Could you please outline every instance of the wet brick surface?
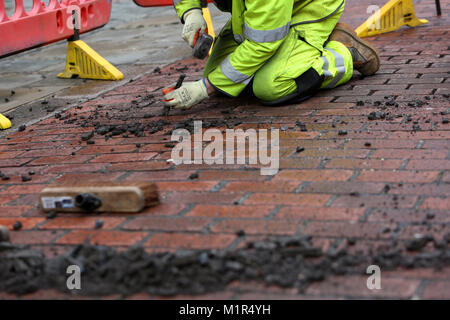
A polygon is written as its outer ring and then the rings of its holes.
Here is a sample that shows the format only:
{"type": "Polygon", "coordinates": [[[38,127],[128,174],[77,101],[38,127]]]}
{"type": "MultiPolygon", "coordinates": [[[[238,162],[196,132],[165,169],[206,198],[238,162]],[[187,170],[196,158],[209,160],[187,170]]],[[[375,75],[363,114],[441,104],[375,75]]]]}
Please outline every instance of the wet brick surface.
{"type": "MultiPolygon", "coordinates": [[[[450,123],[449,83],[450,59],[448,25],[448,13],[435,18],[434,1],[416,1],[418,16],[429,19],[431,24],[383,35],[372,39],[381,52],[382,67],[376,76],[363,78],[356,74],[351,82],[340,88],[321,92],[307,102],[275,108],[264,107],[252,98],[234,99],[215,97],[188,111],[172,111],[168,117],[162,117],[161,87],[176,81],[180,73],[187,73],[188,81],[200,78],[203,62],[185,59],[107,93],[98,98],[7,136],[0,141],[0,224],[13,228],[18,221],[22,228],[11,232],[12,243],[28,245],[52,257],[86,241],[123,250],[132,246],[142,246],[148,252],[173,252],[179,249],[233,249],[245,247],[248,242],[271,236],[312,236],[312,242],[324,251],[354,240],[356,249],[367,255],[376,247],[398,241],[414,246],[421,245],[410,241],[428,234],[438,243],[449,233],[450,157],[450,123]],[[258,167],[250,165],[174,165],[165,161],[171,158],[170,132],[177,127],[190,127],[193,120],[200,120],[215,128],[280,128],[280,172],[274,176],[260,176],[258,167]],[[147,180],[157,182],[161,195],[162,204],[135,215],[109,213],[99,215],[59,214],[56,218],[48,217],[37,206],[38,193],[48,184],[90,179],[111,181],[147,180]],[[103,220],[102,228],[96,229],[97,219],[103,220]]],[[[447,267],[438,271],[427,268],[388,271],[381,292],[372,292],[365,287],[367,277],[353,274],[346,276],[330,274],[325,281],[312,284],[301,294],[295,290],[237,281],[210,296],[218,298],[378,298],[449,298],[448,284],[449,272],[447,267]]],[[[344,19],[355,27],[364,21],[364,15],[369,1],[348,1],[344,19]]],[[[44,290],[24,298],[66,298],[71,296],[52,290],[44,290]]],[[[425,244],[423,250],[433,252],[432,244],[425,244]]],[[[1,298],[16,297],[6,293],[0,293],[1,298]]],[[[145,299],[146,295],[131,296],[145,299]]]]}

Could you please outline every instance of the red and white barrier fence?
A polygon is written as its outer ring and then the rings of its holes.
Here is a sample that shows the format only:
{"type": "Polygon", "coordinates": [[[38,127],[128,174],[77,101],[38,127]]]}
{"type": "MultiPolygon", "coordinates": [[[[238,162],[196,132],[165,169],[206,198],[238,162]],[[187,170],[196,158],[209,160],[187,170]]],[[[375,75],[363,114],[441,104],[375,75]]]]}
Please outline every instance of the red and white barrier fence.
{"type": "MultiPolygon", "coordinates": [[[[138,6],[145,7],[150,7],[167,6],[171,6],[173,5],[173,1],[171,0],[133,0],[138,6]]],[[[213,2],[211,1],[213,0],[208,0],[209,3],[213,2]]]]}
{"type": "Polygon", "coordinates": [[[33,5],[31,10],[27,11],[24,7],[23,0],[15,0],[15,12],[10,16],[7,15],[4,0],[0,0],[0,58],[29,49],[69,38],[73,35],[73,24],[72,11],[76,11],[79,18],[78,26],[81,34],[103,26],[109,21],[112,3],[111,0],[59,0],[49,0],[48,6],[40,0],[33,0],[33,5]]]}

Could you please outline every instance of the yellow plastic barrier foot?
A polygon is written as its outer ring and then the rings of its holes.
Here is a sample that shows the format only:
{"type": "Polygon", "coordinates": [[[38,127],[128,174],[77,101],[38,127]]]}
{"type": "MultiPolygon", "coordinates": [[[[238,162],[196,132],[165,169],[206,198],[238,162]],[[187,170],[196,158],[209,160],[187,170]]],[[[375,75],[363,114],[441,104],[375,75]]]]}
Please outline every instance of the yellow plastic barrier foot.
{"type": "Polygon", "coordinates": [[[69,41],[68,46],[65,71],[57,75],[60,78],[72,78],[76,76],[87,79],[110,80],[123,80],[123,74],[94,50],[81,40],[74,41],[69,41]]]}
{"type": "MultiPolygon", "coordinates": [[[[203,15],[203,16],[207,24],[208,32],[209,35],[213,37],[214,40],[215,38],[215,33],[213,24],[209,8],[208,7],[204,7],[203,9],[202,7],[203,15]]],[[[212,45],[209,54],[211,54],[213,46],[212,45]]],[[[214,41],[213,44],[214,46],[214,41]]]]}
{"type": "Polygon", "coordinates": [[[365,37],[378,35],[380,34],[394,31],[405,25],[410,27],[414,27],[428,23],[428,20],[424,19],[419,19],[417,18],[412,0],[391,0],[373,15],[364,23],[356,29],[356,32],[359,37],[365,37]]]}
{"type": "Polygon", "coordinates": [[[11,121],[6,117],[1,114],[0,115],[0,129],[2,129],[2,130],[11,128],[12,124],[11,126],[11,121]]]}

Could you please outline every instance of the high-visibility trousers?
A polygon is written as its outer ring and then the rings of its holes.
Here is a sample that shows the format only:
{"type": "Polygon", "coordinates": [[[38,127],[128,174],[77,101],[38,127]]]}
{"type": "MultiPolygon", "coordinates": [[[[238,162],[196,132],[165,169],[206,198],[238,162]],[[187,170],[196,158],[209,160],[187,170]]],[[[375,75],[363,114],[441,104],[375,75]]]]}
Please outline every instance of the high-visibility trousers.
{"type": "MultiPolygon", "coordinates": [[[[333,31],[343,12],[343,8],[340,10],[326,20],[307,24],[310,35],[312,30],[318,41],[324,44],[323,49],[314,47],[303,39],[300,32],[305,25],[292,27],[288,35],[278,50],[255,74],[252,84],[253,92],[257,98],[269,104],[275,104],[282,102],[289,101],[290,97],[295,98],[301,90],[302,81],[297,81],[308,71],[315,70],[320,77],[320,82],[317,88],[328,89],[347,83],[353,75],[353,63],[351,53],[341,42],[327,40],[333,31]]],[[[204,77],[206,77],[221,64],[223,60],[239,46],[233,36],[229,22],[221,32],[217,39],[204,71],[204,77]]]]}

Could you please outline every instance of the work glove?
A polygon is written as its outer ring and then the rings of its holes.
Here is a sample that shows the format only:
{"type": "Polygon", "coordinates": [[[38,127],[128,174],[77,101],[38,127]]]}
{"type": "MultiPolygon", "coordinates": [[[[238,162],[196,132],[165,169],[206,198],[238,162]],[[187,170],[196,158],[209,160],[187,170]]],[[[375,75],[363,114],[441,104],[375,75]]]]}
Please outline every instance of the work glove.
{"type": "Polygon", "coordinates": [[[201,9],[193,9],[184,14],[184,20],[185,22],[182,34],[182,38],[193,48],[198,37],[198,35],[203,33],[207,27],[207,23],[203,17],[201,9]]]}
{"type": "Polygon", "coordinates": [[[164,104],[167,106],[173,107],[177,109],[188,109],[204,100],[209,97],[207,91],[206,86],[203,79],[195,82],[187,82],[183,84],[180,88],[168,93],[164,97],[164,104]]]}

